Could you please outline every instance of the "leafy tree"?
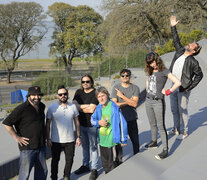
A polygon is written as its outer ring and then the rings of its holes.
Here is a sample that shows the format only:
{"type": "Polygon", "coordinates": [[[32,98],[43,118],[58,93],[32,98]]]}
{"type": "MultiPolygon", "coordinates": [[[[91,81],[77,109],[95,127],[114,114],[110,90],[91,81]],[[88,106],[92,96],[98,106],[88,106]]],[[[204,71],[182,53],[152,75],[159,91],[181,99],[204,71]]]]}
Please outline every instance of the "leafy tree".
{"type": "Polygon", "coordinates": [[[175,0],[173,3],[172,10],[175,15],[179,17],[177,18],[182,22],[179,26],[185,31],[193,30],[199,28],[201,29],[206,28],[207,12],[207,1],[205,0],[185,0],[179,1],[181,0],[175,0]]]}
{"type": "Polygon", "coordinates": [[[104,46],[106,51],[112,53],[116,51],[131,46],[137,46],[144,45],[148,49],[154,49],[157,45],[161,46],[165,44],[171,37],[171,33],[169,23],[169,18],[172,14],[177,16],[181,23],[179,23],[179,31],[185,33],[199,28],[206,31],[207,5],[207,0],[173,0],[129,0],[102,0],[103,2],[102,8],[108,12],[106,19],[102,24],[100,28],[100,33],[101,31],[106,40],[104,46]]]}
{"type": "Polygon", "coordinates": [[[103,28],[102,31],[106,37],[106,43],[105,41],[106,50],[112,50],[117,46],[124,46],[126,47],[134,45],[134,46],[138,46],[142,45],[148,48],[153,48],[152,46],[157,43],[161,44],[165,42],[166,37],[168,37],[170,32],[169,29],[169,9],[166,5],[166,0],[162,0],[158,1],[154,0],[149,1],[137,0],[109,0],[105,2],[105,7],[110,7],[110,12],[106,18],[106,20],[102,25],[103,28]]]}
{"type": "Polygon", "coordinates": [[[72,65],[72,61],[74,57],[79,57],[92,54],[96,54],[102,50],[101,37],[97,32],[97,27],[101,24],[103,20],[101,16],[91,8],[87,6],[81,6],[75,7],[65,3],[55,3],[49,7],[48,14],[52,17],[56,25],[55,32],[54,30],[53,37],[54,41],[51,45],[51,51],[50,49],[51,54],[55,54],[58,57],[63,60],[67,71],[70,72],[72,65]]]}
{"type": "Polygon", "coordinates": [[[43,8],[39,4],[32,2],[13,2],[9,4],[0,4],[0,55],[5,65],[8,72],[8,83],[10,83],[11,73],[15,69],[15,65],[18,59],[23,56],[36,47],[36,45],[40,42],[47,31],[43,21],[46,17],[43,13],[43,8]]]}

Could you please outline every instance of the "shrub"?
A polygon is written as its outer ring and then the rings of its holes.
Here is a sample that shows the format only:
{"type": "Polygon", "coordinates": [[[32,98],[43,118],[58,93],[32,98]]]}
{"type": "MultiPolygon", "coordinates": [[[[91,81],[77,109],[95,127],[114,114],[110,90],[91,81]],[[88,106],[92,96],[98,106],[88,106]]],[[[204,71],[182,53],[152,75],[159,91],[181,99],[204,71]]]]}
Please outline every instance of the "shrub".
{"type": "MultiPolygon", "coordinates": [[[[198,41],[205,37],[207,34],[206,34],[201,30],[194,30],[189,33],[179,33],[180,41],[183,46],[185,46],[189,44],[190,43],[198,41]]],[[[173,45],[173,41],[171,38],[169,41],[165,43],[161,48],[161,46],[157,46],[156,49],[157,49],[157,53],[160,55],[170,52],[175,51],[174,44],[173,45]]]]}
{"type": "Polygon", "coordinates": [[[100,67],[100,71],[99,68],[98,67],[96,68],[95,69],[93,73],[93,77],[97,79],[98,75],[103,76],[110,76],[110,75],[120,71],[122,69],[128,67],[126,68],[140,67],[144,67],[146,51],[142,50],[135,50],[137,51],[133,51],[129,52],[127,56],[113,56],[103,57],[102,62],[99,66],[100,67]],[[109,65],[110,62],[110,67],[109,65]],[[100,72],[100,75],[99,73],[100,72]]]}
{"type": "Polygon", "coordinates": [[[46,95],[47,95],[51,94],[56,93],[57,89],[59,85],[65,85],[65,87],[69,86],[73,86],[75,85],[75,81],[72,79],[70,75],[65,73],[66,72],[46,72],[48,73],[43,73],[34,81],[33,81],[32,85],[35,86],[39,86],[41,87],[41,91],[46,95]]]}
{"type": "Polygon", "coordinates": [[[119,79],[120,79],[120,75],[115,75],[113,78],[114,80],[119,79]]]}
{"type": "Polygon", "coordinates": [[[43,100],[48,101],[50,101],[56,99],[58,98],[55,96],[43,96],[43,100]]]}

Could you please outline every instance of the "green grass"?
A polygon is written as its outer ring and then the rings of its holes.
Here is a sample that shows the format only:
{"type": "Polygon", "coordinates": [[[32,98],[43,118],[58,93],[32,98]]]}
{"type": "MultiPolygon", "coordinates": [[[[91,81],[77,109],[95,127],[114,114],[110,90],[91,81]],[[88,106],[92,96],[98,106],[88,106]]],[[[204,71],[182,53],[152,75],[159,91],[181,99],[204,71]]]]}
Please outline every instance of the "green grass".
{"type": "Polygon", "coordinates": [[[54,59],[20,59],[16,62],[46,62],[51,63],[52,61],[52,63],[56,60],[54,59]]]}
{"type": "Polygon", "coordinates": [[[22,103],[18,103],[14,104],[6,104],[0,105],[1,108],[12,108],[17,106],[21,104],[22,103]]]}

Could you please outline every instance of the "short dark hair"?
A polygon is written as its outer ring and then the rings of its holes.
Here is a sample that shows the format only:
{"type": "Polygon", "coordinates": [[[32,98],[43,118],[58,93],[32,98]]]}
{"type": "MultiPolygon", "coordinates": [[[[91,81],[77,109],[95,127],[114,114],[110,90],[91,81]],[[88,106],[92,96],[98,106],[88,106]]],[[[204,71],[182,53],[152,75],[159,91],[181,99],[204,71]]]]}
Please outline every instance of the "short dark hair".
{"type": "Polygon", "coordinates": [[[92,77],[88,74],[83,75],[81,78],[81,82],[84,77],[88,77],[90,80],[91,86],[93,89],[94,85],[94,81],[92,77]]]}
{"type": "Polygon", "coordinates": [[[201,47],[196,41],[197,47],[194,49],[195,53],[193,53],[193,56],[195,56],[199,54],[201,49],[202,49],[202,45],[201,47]]]}
{"type": "Polygon", "coordinates": [[[120,71],[120,75],[125,74],[123,73],[127,73],[127,75],[131,76],[131,71],[128,69],[123,69],[120,71]]]}
{"type": "Polygon", "coordinates": [[[61,89],[65,89],[67,92],[68,94],[68,91],[64,85],[59,85],[57,91],[57,92],[61,89]]]}

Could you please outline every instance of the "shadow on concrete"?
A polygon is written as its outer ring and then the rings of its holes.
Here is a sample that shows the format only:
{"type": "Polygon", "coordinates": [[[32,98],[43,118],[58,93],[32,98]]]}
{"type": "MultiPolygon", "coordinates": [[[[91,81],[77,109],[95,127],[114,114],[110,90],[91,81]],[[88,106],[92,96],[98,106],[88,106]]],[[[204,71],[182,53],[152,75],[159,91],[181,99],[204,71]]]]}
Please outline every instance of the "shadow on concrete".
{"type": "Polygon", "coordinates": [[[188,128],[189,126],[188,133],[191,134],[195,131],[200,127],[203,126],[207,126],[207,124],[203,124],[207,121],[206,119],[207,115],[207,106],[205,107],[204,107],[200,109],[199,108],[199,112],[194,114],[189,117],[188,128]]]}
{"type": "MultiPolygon", "coordinates": [[[[75,171],[71,172],[71,177],[69,177],[73,180],[77,180],[81,178],[81,177],[87,175],[85,174],[89,174],[92,172],[85,173],[78,175],[75,174],[75,172],[77,169],[75,171]]],[[[98,167],[97,172],[98,170],[98,176],[102,174],[103,174],[104,170],[102,167],[101,162],[101,157],[99,157],[98,163],[98,167]]],[[[59,180],[64,180],[64,178],[63,178],[59,180]]],[[[91,162],[89,166],[91,167],[91,162]]]]}
{"type": "MultiPolygon", "coordinates": [[[[189,117],[188,126],[188,132],[189,136],[191,134],[199,128],[199,127],[203,126],[207,126],[207,124],[204,125],[204,124],[206,121],[207,111],[207,107],[205,107],[200,109],[199,108],[199,112],[194,114],[189,117]]],[[[181,143],[183,141],[179,140],[175,140],[175,141],[172,146],[169,152],[170,155],[174,153],[181,143]]]]}

